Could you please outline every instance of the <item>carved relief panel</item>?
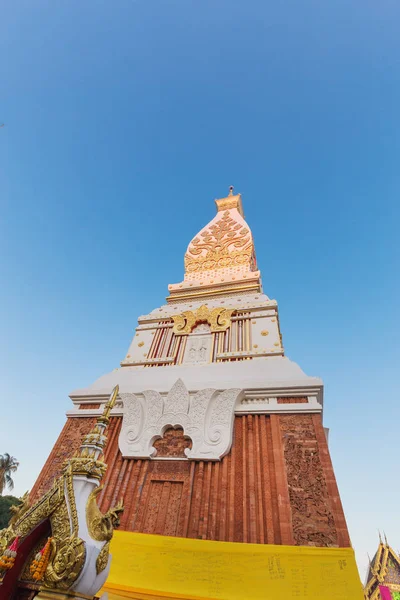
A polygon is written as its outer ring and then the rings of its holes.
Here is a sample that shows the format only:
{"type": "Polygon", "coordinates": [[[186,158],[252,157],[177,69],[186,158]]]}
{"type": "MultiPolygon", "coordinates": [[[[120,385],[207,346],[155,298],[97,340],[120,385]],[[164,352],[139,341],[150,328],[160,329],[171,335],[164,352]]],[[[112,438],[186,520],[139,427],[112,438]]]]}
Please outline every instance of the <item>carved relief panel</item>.
{"type": "Polygon", "coordinates": [[[190,506],[187,500],[190,494],[190,464],[186,463],[155,462],[151,463],[142,491],[140,504],[135,521],[134,531],[152,534],[182,537],[186,535],[188,513],[190,506]]]}
{"type": "Polygon", "coordinates": [[[297,545],[332,546],[338,546],[337,533],[330,504],[330,500],[319,452],[318,444],[311,415],[281,415],[280,422],[284,446],[284,453],[292,514],[294,539],[297,545]]]}
{"type": "MultiPolygon", "coordinates": [[[[240,389],[228,389],[221,392],[213,389],[203,389],[191,396],[185,386],[179,378],[165,398],[153,390],[144,391],[141,396],[130,393],[120,395],[124,405],[122,426],[119,438],[119,447],[124,457],[141,458],[157,458],[157,445],[153,445],[155,441],[163,437],[165,432],[172,427],[183,429],[183,437],[193,442],[184,449],[184,457],[201,460],[220,460],[229,450],[231,446],[236,401],[241,393],[240,389]]],[[[165,448],[161,451],[165,455],[165,448]]]]}
{"type": "Polygon", "coordinates": [[[184,356],[183,360],[183,364],[194,365],[202,365],[210,362],[212,338],[209,324],[203,323],[198,325],[188,337],[184,356]]]}

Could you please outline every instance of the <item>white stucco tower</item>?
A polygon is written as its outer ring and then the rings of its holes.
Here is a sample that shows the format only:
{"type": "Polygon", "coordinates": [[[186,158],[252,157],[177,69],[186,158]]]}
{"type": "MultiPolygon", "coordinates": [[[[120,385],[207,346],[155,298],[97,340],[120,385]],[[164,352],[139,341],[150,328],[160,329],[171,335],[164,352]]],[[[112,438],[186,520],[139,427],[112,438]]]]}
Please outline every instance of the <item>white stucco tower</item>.
{"type": "MultiPolygon", "coordinates": [[[[185,255],[185,274],[183,282],[169,285],[169,295],[166,304],[141,317],[130,347],[119,368],[104,376],[87,388],[73,392],[70,396],[76,405],[101,401],[118,382],[120,389],[120,396],[124,401],[114,413],[125,417],[119,441],[123,456],[150,457],[156,454],[151,444],[162,432],[177,410],[177,403],[165,405],[154,400],[155,394],[167,397],[177,380],[191,393],[206,389],[223,390],[234,388],[237,392],[232,400],[224,434],[224,444],[205,446],[208,457],[217,460],[231,449],[233,414],[249,413],[304,412],[304,404],[296,402],[296,396],[307,399],[307,411],[320,413],[322,409],[322,383],[319,379],[307,377],[297,364],[285,357],[280,329],[277,303],[262,292],[261,275],[257,267],[253,237],[243,215],[241,195],[234,195],[231,187],[228,197],[216,200],[217,214],[190,242],[185,255]],[[160,430],[152,419],[146,435],[149,406],[157,414],[160,430]],[[278,403],[277,399],[286,397],[294,402],[278,403]],[[168,417],[161,417],[167,410],[168,417]]],[[[213,427],[213,423],[204,423],[205,413],[194,422],[192,414],[189,422],[183,414],[191,415],[190,402],[179,408],[181,419],[171,425],[180,425],[186,429],[213,427]]],[[[201,452],[193,449],[187,453],[193,458],[201,458],[201,452]]]]}
{"type": "MultiPolygon", "coordinates": [[[[305,375],[298,365],[285,356],[280,328],[277,302],[263,293],[252,234],[244,219],[241,198],[231,188],[227,197],[216,200],[217,215],[189,242],[184,259],[185,270],[183,282],[169,285],[169,294],[165,304],[140,317],[131,344],[119,367],[104,375],[86,388],[75,390],[70,396],[74,406],[67,414],[68,421],[50,458],[55,465],[68,443],[73,451],[75,431],[86,432],[93,417],[98,416],[112,389],[119,384],[119,394],[111,415],[109,442],[104,456],[108,466],[104,491],[99,499],[101,509],[106,510],[122,496],[126,507],[120,524],[124,530],[241,542],[341,546],[349,545],[347,529],[334,476],[322,422],[323,385],[320,379],[305,375]]],[[[49,464],[42,472],[35,489],[43,492],[56,469],[49,464]]]]}

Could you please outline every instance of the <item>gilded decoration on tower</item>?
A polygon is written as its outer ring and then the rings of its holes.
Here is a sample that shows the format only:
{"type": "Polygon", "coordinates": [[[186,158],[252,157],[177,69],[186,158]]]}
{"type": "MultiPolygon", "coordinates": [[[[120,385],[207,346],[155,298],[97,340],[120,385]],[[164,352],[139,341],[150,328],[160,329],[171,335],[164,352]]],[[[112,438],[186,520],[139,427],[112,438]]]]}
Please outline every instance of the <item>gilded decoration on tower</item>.
{"type": "Polygon", "coordinates": [[[230,215],[230,210],[225,210],[222,217],[212,224],[205,231],[201,232],[199,237],[195,237],[192,241],[185,256],[185,268],[188,273],[237,266],[250,263],[253,255],[254,249],[249,229],[234,220],[230,215]]]}
{"type": "Polygon", "coordinates": [[[240,194],[234,196],[232,186],[229,195],[225,198],[216,200],[218,212],[213,221],[196,236],[189,245],[185,258],[185,267],[186,273],[194,273],[250,264],[254,258],[254,247],[251,233],[243,218],[241,198],[240,194]]]}
{"type": "Polygon", "coordinates": [[[214,200],[217,207],[217,213],[214,217],[192,240],[187,248],[184,259],[185,271],[184,280],[180,283],[168,285],[170,296],[166,299],[169,303],[181,300],[199,298],[207,296],[224,295],[244,291],[261,292],[261,278],[256,262],[254,243],[252,233],[243,216],[242,201],[240,194],[234,194],[232,186],[227,197],[214,200]]]}
{"type": "Polygon", "coordinates": [[[212,333],[226,331],[231,325],[231,317],[234,310],[219,307],[209,310],[207,306],[203,305],[193,312],[191,311],[185,311],[179,315],[173,315],[172,318],[174,322],[173,332],[177,335],[186,335],[190,334],[195,325],[201,322],[206,322],[210,325],[212,333]]]}
{"type": "Polygon", "coordinates": [[[241,216],[243,217],[243,211],[242,207],[241,194],[233,195],[233,186],[230,186],[228,197],[220,199],[218,199],[215,201],[217,205],[218,211],[222,211],[229,210],[233,208],[237,209],[241,216]]]}

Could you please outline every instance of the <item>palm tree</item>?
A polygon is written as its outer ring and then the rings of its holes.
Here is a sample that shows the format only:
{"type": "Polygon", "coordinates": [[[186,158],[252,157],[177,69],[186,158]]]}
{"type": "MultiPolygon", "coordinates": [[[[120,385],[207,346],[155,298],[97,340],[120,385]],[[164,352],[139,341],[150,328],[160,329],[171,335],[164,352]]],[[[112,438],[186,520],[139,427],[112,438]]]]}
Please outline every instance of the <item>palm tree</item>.
{"type": "Polygon", "coordinates": [[[8,487],[10,491],[14,488],[14,483],[11,474],[16,472],[20,463],[14,458],[7,453],[3,454],[5,455],[0,455],[0,495],[2,495],[3,491],[8,487]]]}

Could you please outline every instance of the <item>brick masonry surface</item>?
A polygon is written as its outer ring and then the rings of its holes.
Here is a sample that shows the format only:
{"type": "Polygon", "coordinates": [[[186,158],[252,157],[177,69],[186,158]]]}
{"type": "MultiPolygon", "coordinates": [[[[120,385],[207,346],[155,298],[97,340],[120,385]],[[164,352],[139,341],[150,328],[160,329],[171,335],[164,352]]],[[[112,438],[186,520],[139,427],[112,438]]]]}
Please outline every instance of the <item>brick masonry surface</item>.
{"type": "MultiPolygon", "coordinates": [[[[191,441],[184,437],[182,429],[170,429],[154,444],[161,460],[124,459],[117,447],[122,418],[111,417],[105,457],[108,467],[104,480],[104,488],[99,497],[99,506],[104,512],[123,498],[125,507],[121,520],[121,528],[125,530],[225,541],[326,546],[350,546],[349,538],[320,415],[243,415],[235,417],[232,449],[220,462],[177,460],[191,441]]],[[[68,420],[33,489],[32,495],[36,499],[50,487],[54,478],[60,474],[63,461],[77,450],[84,434],[89,432],[95,421],[92,417],[68,418],[68,420]]]]}

